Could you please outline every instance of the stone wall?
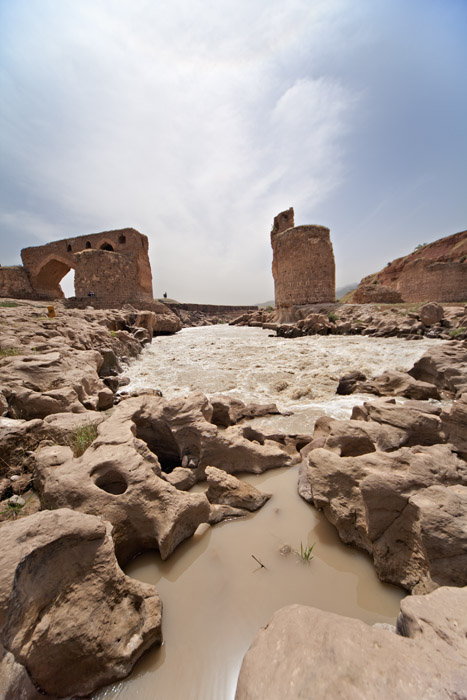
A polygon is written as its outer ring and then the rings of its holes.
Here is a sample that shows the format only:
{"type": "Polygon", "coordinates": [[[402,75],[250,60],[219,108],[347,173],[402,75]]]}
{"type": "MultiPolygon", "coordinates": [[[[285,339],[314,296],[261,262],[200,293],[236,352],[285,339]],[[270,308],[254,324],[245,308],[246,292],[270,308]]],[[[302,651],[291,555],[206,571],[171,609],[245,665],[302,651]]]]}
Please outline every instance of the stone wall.
{"type": "Polygon", "coordinates": [[[221,305],[199,304],[168,302],[163,302],[165,305],[174,310],[195,311],[199,311],[206,314],[218,315],[224,313],[232,313],[234,314],[245,313],[249,311],[255,311],[259,308],[257,306],[237,305],[221,305]]]}
{"type": "Polygon", "coordinates": [[[324,302],[335,302],[335,264],[329,229],[325,227],[308,225],[294,227],[293,208],[280,214],[275,218],[271,236],[271,242],[273,250],[273,260],[272,269],[275,286],[275,300],[276,308],[324,302]],[[283,228],[290,219],[292,223],[292,228],[283,228]]]}
{"type": "Polygon", "coordinates": [[[426,263],[421,260],[415,260],[405,266],[401,272],[397,282],[397,288],[406,302],[425,301],[454,302],[467,300],[467,262],[440,262],[426,263]]]}
{"type": "Polygon", "coordinates": [[[60,285],[61,279],[73,268],[75,272],[75,291],[78,305],[84,303],[86,298],[93,299],[95,308],[117,308],[126,303],[142,308],[142,304],[151,305],[153,301],[151,268],[148,256],[148,238],[132,228],[122,229],[55,241],[42,246],[25,248],[21,252],[23,267],[11,268],[0,268],[4,270],[15,270],[14,274],[0,273],[0,281],[5,280],[0,292],[4,296],[45,300],[63,299],[64,295],[60,285]]]}
{"type": "Polygon", "coordinates": [[[32,287],[26,271],[22,266],[10,266],[4,267],[0,266],[0,297],[31,299],[35,298],[34,291],[32,287]]]}
{"type": "MultiPolygon", "coordinates": [[[[399,292],[404,301],[409,302],[434,301],[443,302],[462,302],[467,300],[467,230],[459,233],[439,239],[432,243],[421,246],[407,256],[392,261],[382,270],[366,277],[360,282],[359,289],[376,281],[376,286],[383,285],[399,292]]],[[[358,299],[354,294],[354,300],[358,299]]]]}
{"type": "Polygon", "coordinates": [[[271,242],[273,237],[273,236],[286,230],[294,227],[294,208],[290,208],[280,213],[274,218],[273,226],[271,232],[271,242]]]}

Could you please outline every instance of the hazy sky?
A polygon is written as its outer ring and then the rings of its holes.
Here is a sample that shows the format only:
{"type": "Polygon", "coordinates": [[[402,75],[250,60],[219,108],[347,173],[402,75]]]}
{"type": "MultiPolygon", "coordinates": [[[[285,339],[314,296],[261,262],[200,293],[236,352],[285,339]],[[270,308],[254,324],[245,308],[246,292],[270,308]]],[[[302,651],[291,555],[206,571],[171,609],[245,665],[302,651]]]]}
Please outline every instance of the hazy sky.
{"type": "Polygon", "coordinates": [[[253,303],[273,298],[269,233],[274,215],[293,205],[296,223],[330,226],[336,259],[338,286],[352,282],[413,250],[416,245],[467,229],[467,0],[0,0],[1,140],[0,221],[1,264],[19,264],[19,249],[70,236],[132,226],[149,236],[155,297],[166,293],[184,302],[253,303]]]}

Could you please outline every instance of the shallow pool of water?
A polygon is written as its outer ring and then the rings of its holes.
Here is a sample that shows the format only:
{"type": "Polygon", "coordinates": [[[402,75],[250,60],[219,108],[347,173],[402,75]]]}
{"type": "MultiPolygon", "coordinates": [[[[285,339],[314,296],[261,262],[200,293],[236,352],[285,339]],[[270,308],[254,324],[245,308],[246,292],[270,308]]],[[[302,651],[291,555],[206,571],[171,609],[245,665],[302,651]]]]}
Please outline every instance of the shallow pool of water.
{"type": "Polygon", "coordinates": [[[266,624],[276,610],[291,603],[301,603],[366,621],[395,623],[403,591],[378,581],[369,556],[341,543],[335,530],[322,515],[297,495],[297,467],[270,471],[260,476],[244,475],[245,480],[273,496],[261,510],[245,518],[221,523],[215,527],[201,526],[193,538],[183,543],[167,561],[162,562],[157,553],[147,553],[138,557],[125,570],[130,576],[155,585],[163,601],[163,623],[164,645],[147,653],[137,665],[129,678],[96,694],[94,698],[108,698],[154,700],[233,700],[241,661],[257,630],[266,624]],[[315,544],[311,561],[305,564],[294,551],[286,556],[279,553],[284,544],[299,552],[301,544],[308,546],[315,544]],[[264,564],[264,569],[252,558],[253,554],[264,564]]]}

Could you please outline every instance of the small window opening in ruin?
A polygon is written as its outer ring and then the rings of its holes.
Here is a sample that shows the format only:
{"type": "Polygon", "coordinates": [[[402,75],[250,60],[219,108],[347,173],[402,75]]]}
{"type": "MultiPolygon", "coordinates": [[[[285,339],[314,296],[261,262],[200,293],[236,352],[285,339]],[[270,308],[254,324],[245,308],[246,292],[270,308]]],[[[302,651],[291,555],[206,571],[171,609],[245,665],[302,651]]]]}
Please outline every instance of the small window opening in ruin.
{"type": "Polygon", "coordinates": [[[105,243],[100,246],[101,251],[102,250],[110,251],[114,251],[114,249],[111,244],[107,243],[105,243]]]}
{"type": "Polygon", "coordinates": [[[69,243],[67,246],[67,252],[72,252],[72,247],[69,243]]]}
{"type": "Polygon", "coordinates": [[[88,250],[89,249],[92,247],[90,242],[88,241],[87,241],[85,246],[88,250]]]}
{"type": "Polygon", "coordinates": [[[75,285],[74,287],[75,269],[70,269],[68,273],[60,280],[60,286],[66,298],[75,297],[75,285]]]}
{"type": "Polygon", "coordinates": [[[118,240],[119,244],[125,244],[126,242],[126,238],[124,234],[120,234],[118,240]]]}

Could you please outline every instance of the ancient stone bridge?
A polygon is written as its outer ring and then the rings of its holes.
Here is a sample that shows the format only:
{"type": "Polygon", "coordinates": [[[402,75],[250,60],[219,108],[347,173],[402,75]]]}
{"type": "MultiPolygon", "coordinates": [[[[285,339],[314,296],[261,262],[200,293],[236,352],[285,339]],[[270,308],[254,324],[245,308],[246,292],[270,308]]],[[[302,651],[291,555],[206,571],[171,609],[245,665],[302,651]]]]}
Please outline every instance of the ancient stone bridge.
{"type": "Polygon", "coordinates": [[[131,228],[126,228],[56,241],[40,246],[26,248],[21,251],[23,266],[0,268],[0,296],[50,300],[64,298],[60,282],[71,269],[75,269],[75,295],[77,300],[91,298],[93,305],[103,308],[120,307],[124,302],[139,305],[153,301],[152,278],[148,252],[148,240],[146,236],[131,228]]]}

